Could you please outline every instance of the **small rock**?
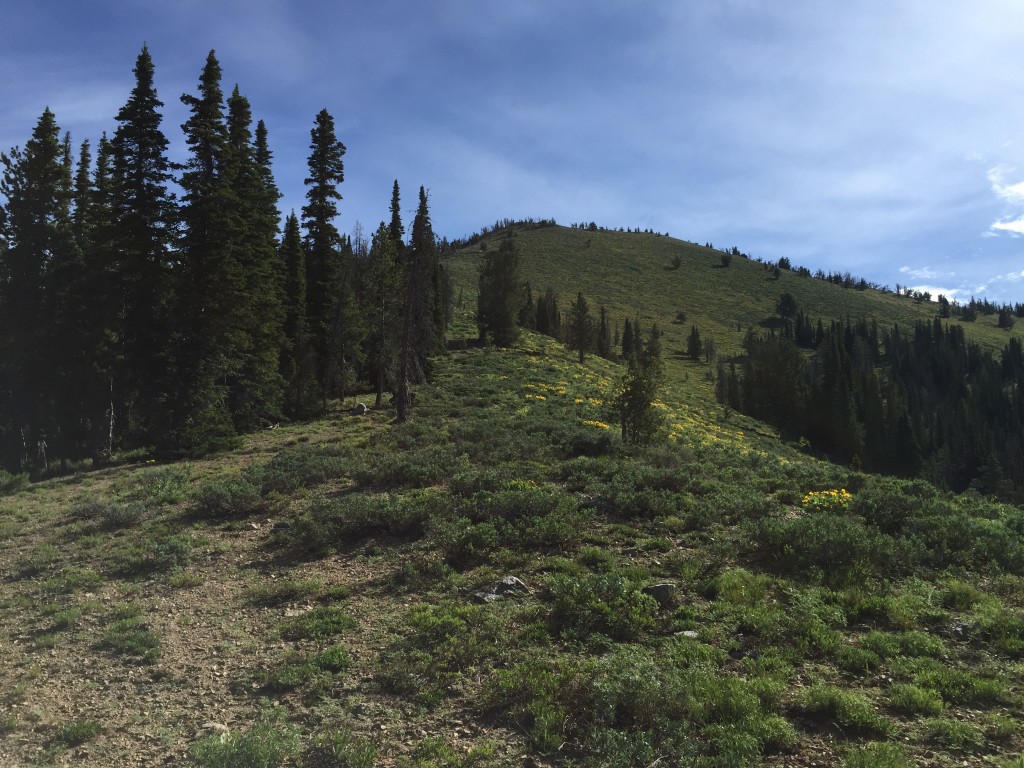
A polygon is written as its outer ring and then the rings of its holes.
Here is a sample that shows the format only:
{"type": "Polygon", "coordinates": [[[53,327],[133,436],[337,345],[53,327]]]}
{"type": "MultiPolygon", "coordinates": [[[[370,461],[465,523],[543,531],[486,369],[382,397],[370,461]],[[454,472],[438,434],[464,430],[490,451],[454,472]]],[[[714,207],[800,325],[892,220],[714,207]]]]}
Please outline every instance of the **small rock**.
{"type": "Polygon", "coordinates": [[[685,630],[678,633],[681,636],[686,637],[690,639],[699,639],[699,632],[692,630],[685,630]]]}
{"type": "Polygon", "coordinates": [[[526,584],[517,577],[509,575],[504,577],[497,583],[488,589],[475,593],[475,597],[481,602],[488,603],[507,596],[517,594],[529,593],[530,591],[526,584]]]}

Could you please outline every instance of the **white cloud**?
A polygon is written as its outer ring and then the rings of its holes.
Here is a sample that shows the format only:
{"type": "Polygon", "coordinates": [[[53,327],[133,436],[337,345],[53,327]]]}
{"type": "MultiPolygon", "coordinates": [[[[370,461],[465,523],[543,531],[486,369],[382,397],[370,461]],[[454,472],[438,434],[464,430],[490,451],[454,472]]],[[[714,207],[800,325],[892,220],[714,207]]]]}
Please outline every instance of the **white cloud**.
{"type": "Polygon", "coordinates": [[[995,221],[991,226],[991,229],[1004,232],[1008,232],[1015,235],[1024,234],[1024,217],[1016,219],[1004,220],[995,221]]]}

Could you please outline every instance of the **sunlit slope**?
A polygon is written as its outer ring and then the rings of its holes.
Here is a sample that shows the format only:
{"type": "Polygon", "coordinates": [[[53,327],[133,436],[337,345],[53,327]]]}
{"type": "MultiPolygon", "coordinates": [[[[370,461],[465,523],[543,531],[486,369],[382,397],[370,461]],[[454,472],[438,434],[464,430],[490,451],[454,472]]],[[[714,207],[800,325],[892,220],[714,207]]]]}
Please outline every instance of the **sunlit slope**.
{"type": "MultiPolygon", "coordinates": [[[[766,264],[735,256],[728,267],[722,267],[721,252],[671,237],[611,231],[589,231],[559,226],[513,226],[521,258],[523,279],[528,280],[535,296],[549,287],[559,293],[563,317],[575,292],[583,291],[594,313],[603,304],[620,327],[624,318],[639,318],[645,328],[655,321],[665,332],[665,351],[668,358],[684,353],[692,324],[697,326],[703,340],[712,339],[721,355],[737,354],[749,328],[760,330],[777,322],[775,307],[781,293],[792,293],[801,309],[814,319],[869,318],[886,327],[896,324],[909,329],[918,321],[933,321],[939,311],[936,303],[915,303],[912,299],[872,290],[847,289],[782,269],[777,278],[766,264]],[[677,322],[678,312],[685,312],[686,322],[677,322]],[[678,256],[680,267],[672,266],[678,256]]],[[[474,296],[482,250],[477,243],[458,253],[450,262],[451,272],[465,303],[474,296]]],[[[969,338],[994,349],[1002,348],[1011,332],[997,328],[995,314],[962,324],[969,338]]],[[[496,249],[508,230],[496,231],[482,239],[488,249],[496,249]]],[[[858,274],[854,264],[849,271],[870,281],[873,276],[858,274]]],[[[819,265],[805,264],[812,272],[819,265]]]]}

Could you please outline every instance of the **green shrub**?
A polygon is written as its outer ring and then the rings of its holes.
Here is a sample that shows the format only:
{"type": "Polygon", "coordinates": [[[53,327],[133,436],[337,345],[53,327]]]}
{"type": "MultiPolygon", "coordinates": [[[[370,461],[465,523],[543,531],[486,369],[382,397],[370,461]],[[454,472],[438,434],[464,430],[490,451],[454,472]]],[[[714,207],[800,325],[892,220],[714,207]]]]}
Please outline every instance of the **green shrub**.
{"type": "Polygon", "coordinates": [[[770,577],[758,574],[754,574],[742,567],[735,567],[725,571],[714,580],[713,587],[716,599],[734,605],[754,606],[763,603],[767,598],[773,582],[770,577]]]}
{"type": "Polygon", "coordinates": [[[351,465],[351,456],[348,450],[337,446],[299,446],[280,451],[276,456],[264,465],[247,470],[245,479],[258,488],[263,495],[275,492],[282,494],[293,494],[301,488],[314,487],[325,483],[333,479],[344,476],[351,465]]]}
{"type": "Polygon", "coordinates": [[[1005,686],[1001,681],[989,678],[980,678],[967,671],[959,670],[940,664],[935,664],[917,673],[914,677],[914,684],[937,691],[948,702],[962,704],[991,704],[1000,700],[1005,692],[1005,686]]]}
{"type": "Polygon", "coordinates": [[[132,498],[145,502],[162,505],[176,504],[186,498],[186,490],[191,480],[191,468],[186,464],[157,468],[145,469],[135,475],[135,487],[130,494],[132,498]]]}
{"type": "Polygon", "coordinates": [[[101,726],[96,721],[85,720],[63,723],[56,727],[53,737],[55,743],[66,746],[77,746],[93,739],[101,732],[101,726]]]}
{"type": "Polygon", "coordinates": [[[115,530],[129,527],[141,520],[145,513],[145,507],[139,502],[121,503],[91,498],[77,500],[72,506],[71,515],[76,519],[89,521],[104,530],[115,530]]]}
{"type": "Polygon", "coordinates": [[[307,752],[304,765],[311,767],[316,766],[340,768],[373,768],[377,765],[378,747],[371,741],[355,734],[346,727],[335,730],[331,730],[315,738],[313,744],[307,752]]]}
{"type": "Polygon", "coordinates": [[[257,676],[258,684],[266,691],[272,693],[284,693],[294,689],[304,684],[318,674],[318,668],[307,660],[305,655],[294,653],[288,655],[281,661],[257,676]]]}
{"type": "Polygon", "coordinates": [[[851,675],[860,676],[865,676],[877,669],[880,663],[880,658],[876,653],[869,649],[855,646],[843,645],[836,650],[835,656],[836,666],[843,671],[851,675]]]}
{"type": "Polygon", "coordinates": [[[55,546],[47,541],[35,545],[30,553],[19,558],[18,569],[23,576],[31,576],[36,575],[50,568],[59,559],[59,552],[55,546]]]}
{"type": "Polygon", "coordinates": [[[346,647],[340,644],[335,644],[326,648],[317,654],[312,660],[313,665],[322,670],[333,673],[338,673],[348,669],[351,663],[346,647]]]}
{"type": "Polygon", "coordinates": [[[54,576],[43,581],[40,585],[44,592],[59,594],[68,594],[76,591],[96,589],[103,582],[103,578],[96,572],[90,569],[69,566],[63,568],[54,576]]]}
{"type": "Polygon", "coordinates": [[[123,576],[142,576],[158,573],[164,573],[180,568],[184,568],[191,562],[193,545],[191,537],[177,534],[159,535],[151,540],[145,540],[139,544],[128,545],[115,553],[114,571],[123,576]]]}
{"type": "Polygon", "coordinates": [[[902,745],[882,742],[871,742],[864,745],[853,747],[846,756],[842,764],[843,768],[911,768],[914,764],[902,745]]]}
{"type": "Polygon", "coordinates": [[[814,580],[821,580],[832,586],[862,584],[873,571],[885,567],[892,547],[887,538],[868,528],[856,518],[846,515],[826,513],[809,513],[792,520],[762,519],[752,526],[753,544],[759,553],[782,572],[792,573],[814,580]]]}
{"type": "Polygon", "coordinates": [[[922,738],[930,744],[959,751],[972,752],[981,749],[985,743],[985,734],[981,729],[970,723],[947,718],[931,718],[921,722],[920,729],[922,738]]]}
{"type": "Polygon", "coordinates": [[[456,568],[465,567],[485,562],[490,553],[498,548],[499,536],[495,522],[474,523],[468,518],[461,515],[433,521],[431,525],[431,535],[447,564],[456,568]]]}
{"type": "Polygon", "coordinates": [[[322,497],[315,499],[306,512],[295,521],[291,534],[305,550],[316,553],[326,553],[373,535],[387,534],[416,538],[422,535],[430,510],[428,501],[418,498],[396,498],[386,494],[349,493],[334,497],[322,497]]]}
{"type": "Polygon", "coordinates": [[[97,643],[97,647],[117,655],[135,657],[144,663],[154,663],[160,656],[160,639],[143,620],[141,616],[134,617],[118,619],[112,622],[103,633],[97,643]]]}
{"type": "Polygon", "coordinates": [[[848,732],[864,736],[887,736],[892,730],[892,722],[877,714],[869,701],[859,694],[828,685],[816,684],[806,690],[802,696],[801,709],[805,715],[824,718],[834,722],[848,732]]]}
{"type": "Polygon", "coordinates": [[[597,574],[589,574],[583,577],[555,576],[547,588],[553,606],[550,619],[553,630],[561,634],[583,640],[596,633],[620,641],[634,641],[654,626],[658,605],[654,599],[641,591],[639,583],[616,572],[597,574]]]}
{"type": "Polygon", "coordinates": [[[260,495],[259,487],[246,477],[229,477],[211,480],[202,485],[193,495],[190,513],[198,518],[217,519],[248,516],[256,514],[265,514],[274,506],[260,495]]]}
{"type": "Polygon", "coordinates": [[[943,586],[940,598],[944,606],[950,609],[962,611],[968,610],[984,600],[985,596],[982,591],[970,584],[954,579],[949,579],[943,586]]]}
{"type": "Polygon", "coordinates": [[[9,495],[15,493],[28,485],[29,481],[29,477],[27,473],[13,474],[6,470],[0,469],[0,496],[9,495]]]}
{"type": "Polygon", "coordinates": [[[442,484],[455,474],[470,470],[472,466],[465,454],[456,454],[450,447],[430,446],[403,452],[391,452],[383,454],[367,454],[354,464],[351,475],[360,487],[375,489],[391,489],[401,487],[423,488],[442,484]]]}
{"type": "Polygon", "coordinates": [[[889,690],[889,703],[894,710],[908,715],[916,715],[920,714],[931,715],[939,714],[944,709],[944,703],[940,695],[933,690],[910,684],[896,684],[889,690]]]}
{"type": "Polygon", "coordinates": [[[320,606],[295,617],[287,619],[278,625],[280,636],[287,640],[320,640],[335,636],[355,627],[356,623],[344,608],[332,606],[320,606]]]}
{"type": "Polygon", "coordinates": [[[287,759],[298,754],[300,750],[300,739],[295,730],[288,726],[278,727],[272,720],[260,719],[245,733],[233,732],[223,742],[218,734],[211,736],[194,743],[189,750],[190,763],[197,768],[275,768],[284,764],[287,759]]]}

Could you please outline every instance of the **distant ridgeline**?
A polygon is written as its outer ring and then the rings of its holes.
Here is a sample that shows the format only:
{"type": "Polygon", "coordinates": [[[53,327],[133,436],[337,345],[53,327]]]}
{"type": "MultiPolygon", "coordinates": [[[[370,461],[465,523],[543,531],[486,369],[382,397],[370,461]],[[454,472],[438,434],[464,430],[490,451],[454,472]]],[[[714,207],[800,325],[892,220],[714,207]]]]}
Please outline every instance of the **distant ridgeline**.
{"type": "Polygon", "coordinates": [[[25,146],[1,155],[0,206],[0,464],[8,470],[40,472],[81,459],[102,461],[131,449],[155,450],[164,455],[190,455],[233,445],[239,434],[286,418],[311,416],[325,409],[328,398],[343,397],[357,379],[393,394],[400,419],[410,403],[408,383],[422,376],[427,356],[444,346],[452,290],[439,258],[444,246],[433,234],[423,187],[408,242],[400,216],[398,182],[393,187],[390,224],[382,223],[372,237],[342,235],[335,226],[345,150],[326,109],[317,114],[310,135],[306,205],[286,219],[283,235],[265,123],[253,127],[249,102],[237,89],[225,99],[219,63],[211,51],[201,74],[197,93],[180,97],[190,113],[182,128],[190,156],[180,168],[169,162],[150,54],[144,47],[136,62],[136,86],[117,116],[113,138],[101,137],[94,157],[88,140],[81,143],[76,163],[69,134],[62,135],[53,113],[46,108],[25,146]]]}
{"type": "Polygon", "coordinates": [[[919,323],[910,331],[896,327],[881,332],[876,323],[840,321],[814,327],[800,314],[777,333],[747,334],[744,356],[718,363],[717,398],[722,403],[776,426],[786,439],[808,439],[813,447],[834,459],[873,471],[909,477],[921,476],[955,491],[974,490],[1019,502],[1024,498],[1024,350],[1019,339],[1012,336],[998,356],[965,339],[963,328],[941,322],[919,323]],[[809,358],[800,347],[815,350],[809,358]]]}

